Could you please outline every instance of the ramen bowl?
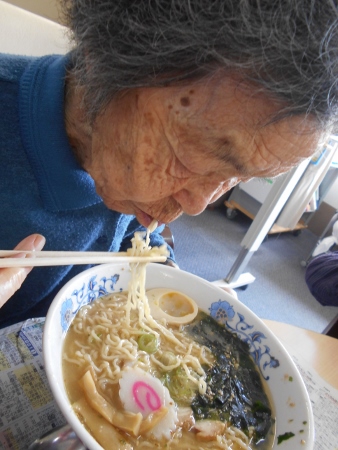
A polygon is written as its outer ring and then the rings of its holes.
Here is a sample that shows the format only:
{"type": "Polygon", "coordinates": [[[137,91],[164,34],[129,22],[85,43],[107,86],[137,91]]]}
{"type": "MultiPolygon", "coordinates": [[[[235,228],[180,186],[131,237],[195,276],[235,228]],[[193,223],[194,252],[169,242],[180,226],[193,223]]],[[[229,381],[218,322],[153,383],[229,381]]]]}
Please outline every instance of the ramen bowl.
{"type": "MultiPolygon", "coordinates": [[[[314,425],[310,400],[303,381],[293,361],[281,343],[258,317],[237,299],[218,287],[190,273],[159,264],[149,264],[147,268],[146,289],[167,288],[179,291],[194,299],[199,307],[237,335],[249,345],[250,352],[262,377],[266,381],[276,419],[275,440],[271,448],[281,450],[312,450],[314,443],[314,425]]],[[[102,448],[82,424],[72,408],[65,389],[62,370],[62,352],[66,333],[74,317],[80,308],[101,296],[127,289],[130,278],[130,272],[128,264],[107,264],[94,267],[81,273],[68,282],[55,297],[48,312],[44,328],[43,345],[46,372],[54,397],[65,418],[87,448],[91,450],[102,450],[102,448]]]]}

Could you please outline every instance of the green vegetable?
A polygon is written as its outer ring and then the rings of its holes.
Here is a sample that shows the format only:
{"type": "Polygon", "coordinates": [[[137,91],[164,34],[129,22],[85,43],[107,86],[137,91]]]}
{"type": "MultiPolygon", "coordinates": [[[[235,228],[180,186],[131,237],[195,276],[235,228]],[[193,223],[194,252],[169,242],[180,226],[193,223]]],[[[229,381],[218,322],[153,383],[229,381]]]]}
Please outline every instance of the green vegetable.
{"type": "Polygon", "coordinates": [[[279,435],[277,438],[277,443],[278,445],[282,443],[282,442],[287,440],[295,436],[295,434],[291,432],[287,432],[282,435],[279,435]]]}
{"type": "Polygon", "coordinates": [[[180,367],[175,369],[164,374],[163,381],[164,384],[168,389],[173,400],[180,405],[189,405],[196,394],[198,387],[194,382],[189,379],[184,369],[180,367]]]}
{"type": "Polygon", "coordinates": [[[256,401],[252,406],[252,411],[255,412],[260,412],[264,413],[265,412],[270,414],[271,412],[271,411],[270,407],[265,404],[264,404],[260,401],[256,401]]]}
{"type": "Polygon", "coordinates": [[[168,351],[164,351],[158,358],[162,364],[163,364],[166,366],[171,366],[176,364],[178,360],[176,356],[173,352],[168,351]]]}
{"type": "Polygon", "coordinates": [[[149,354],[151,354],[155,353],[158,349],[158,342],[157,337],[153,334],[148,333],[141,335],[138,339],[138,346],[141,351],[145,351],[149,354]]]}

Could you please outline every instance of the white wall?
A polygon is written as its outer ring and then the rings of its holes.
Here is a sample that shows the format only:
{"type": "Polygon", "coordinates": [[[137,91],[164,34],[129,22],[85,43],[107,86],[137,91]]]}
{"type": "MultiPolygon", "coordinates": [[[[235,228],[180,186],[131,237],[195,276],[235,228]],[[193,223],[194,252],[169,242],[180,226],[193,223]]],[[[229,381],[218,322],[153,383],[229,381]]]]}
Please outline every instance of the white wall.
{"type": "Polygon", "coordinates": [[[51,20],[58,22],[60,22],[59,4],[58,0],[4,0],[6,2],[27,10],[34,13],[51,20]]]}
{"type": "Polygon", "coordinates": [[[30,55],[31,56],[40,56],[48,54],[63,54],[69,51],[70,47],[70,43],[68,37],[68,30],[60,24],[28,11],[7,2],[0,0],[0,51],[6,53],[30,55]]]}

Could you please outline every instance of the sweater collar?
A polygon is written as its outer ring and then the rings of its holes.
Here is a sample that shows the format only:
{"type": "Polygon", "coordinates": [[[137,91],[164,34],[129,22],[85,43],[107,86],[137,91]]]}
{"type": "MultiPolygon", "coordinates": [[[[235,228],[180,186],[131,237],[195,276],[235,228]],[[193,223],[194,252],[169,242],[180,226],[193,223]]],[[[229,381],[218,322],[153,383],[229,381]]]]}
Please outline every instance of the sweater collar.
{"type": "Polygon", "coordinates": [[[67,56],[52,55],[36,59],[28,66],[21,79],[20,90],[20,117],[23,141],[39,187],[41,197],[45,208],[51,211],[64,211],[85,208],[103,201],[96,193],[94,182],[90,175],[79,166],[72,152],[65,129],[64,118],[64,94],[66,66],[69,61],[67,56]]]}

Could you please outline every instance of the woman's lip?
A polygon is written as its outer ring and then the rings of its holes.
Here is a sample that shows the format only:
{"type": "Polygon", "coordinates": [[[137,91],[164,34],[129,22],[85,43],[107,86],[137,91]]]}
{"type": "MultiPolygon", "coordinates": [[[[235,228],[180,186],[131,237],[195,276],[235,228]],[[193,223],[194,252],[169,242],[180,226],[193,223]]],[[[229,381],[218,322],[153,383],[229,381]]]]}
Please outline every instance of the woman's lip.
{"type": "MultiPolygon", "coordinates": [[[[151,223],[153,220],[157,220],[151,216],[143,211],[139,209],[136,215],[136,217],[140,224],[147,228],[148,228],[151,223]]],[[[158,221],[157,226],[163,225],[164,222],[158,221]]]]}
{"type": "Polygon", "coordinates": [[[139,209],[138,208],[138,213],[137,211],[136,217],[140,224],[147,228],[151,223],[153,220],[153,219],[150,215],[139,209]]]}
{"type": "Polygon", "coordinates": [[[162,220],[158,217],[154,217],[144,211],[134,204],[133,207],[134,211],[134,215],[135,215],[140,224],[147,228],[151,223],[155,219],[158,223],[157,227],[158,226],[160,226],[164,224],[167,224],[173,221],[182,215],[184,213],[181,210],[174,214],[169,217],[164,218],[162,215],[162,220]]]}

